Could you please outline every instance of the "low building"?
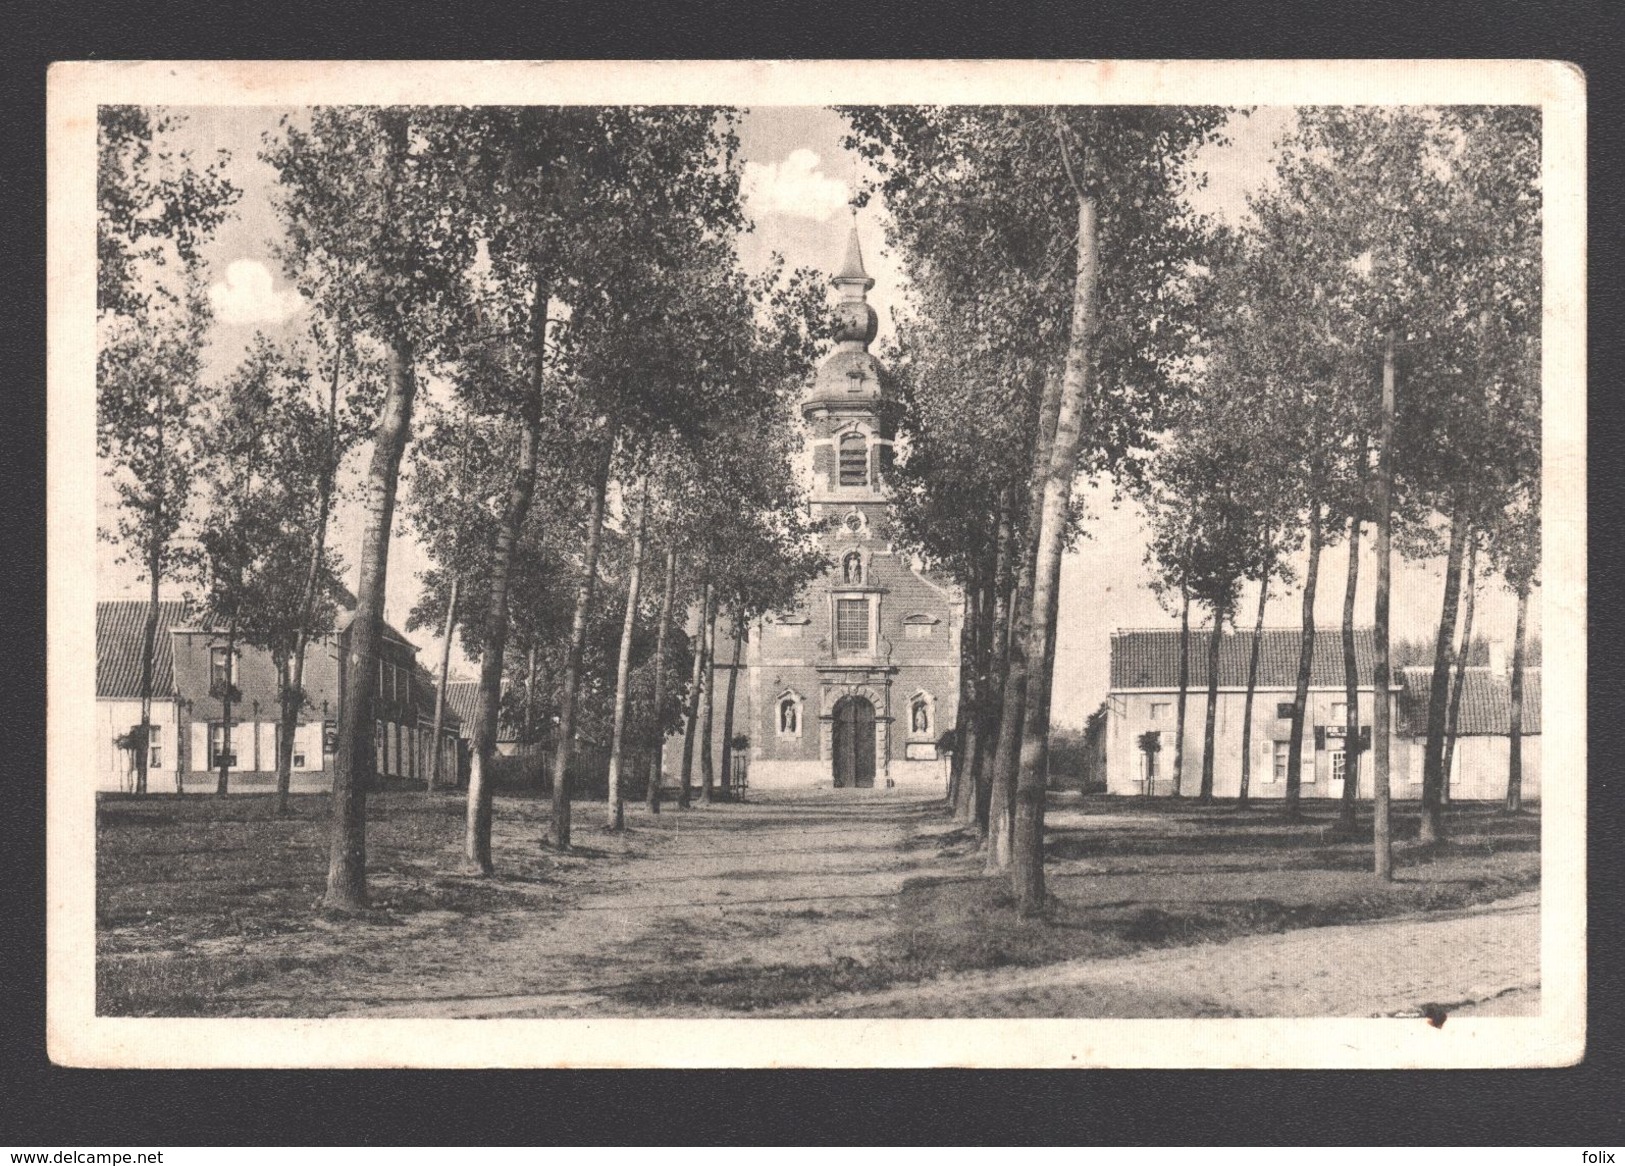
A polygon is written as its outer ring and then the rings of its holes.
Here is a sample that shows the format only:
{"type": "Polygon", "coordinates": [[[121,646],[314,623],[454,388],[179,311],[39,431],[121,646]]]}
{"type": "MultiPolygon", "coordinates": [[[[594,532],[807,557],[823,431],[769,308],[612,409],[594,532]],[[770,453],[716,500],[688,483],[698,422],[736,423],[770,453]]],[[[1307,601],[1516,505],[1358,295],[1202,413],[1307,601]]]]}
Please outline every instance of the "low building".
{"type": "MultiPolygon", "coordinates": [[[[128,746],[133,731],[141,724],[141,673],[144,635],[149,606],[145,600],[98,601],[96,635],[96,756],[98,789],[134,791],[136,779],[136,755],[128,746]]],[[[184,605],[178,601],[160,601],[151,690],[148,790],[176,790],[183,722],[180,701],[174,682],[171,628],[183,621],[184,605]]]]}
{"type": "MultiPolygon", "coordinates": [[[[1173,794],[1175,770],[1180,632],[1160,630],[1115,632],[1111,642],[1111,676],[1106,705],[1107,792],[1118,794],[1173,794]],[[1141,747],[1155,733],[1156,751],[1141,747]]],[[[1264,629],[1259,644],[1259,670],[1253,699],[1249,793],[1258,798],[1284,797],[1290,753],[1292,705],[1296,686],[1301,638],[1299,628],[1264,629]]],[[[1317,635],[1301,747],[1301,797],[1341,797],[1343,792],[1347,701],[1340,630],[1317,635]]],[[[1253,634],[1224,632],[1220,649],[1215,734],[1214,795],[1235,798],[1240,790],[1243,717],[1253,634]]],[[[1200,787],[1204,747],[1209,631],[1193,630],[1189,633],[1187,699],[1180,793],[1194,795],[1200,787]]],[[[1373,707],[1372,667],[1375,653],[1370,628],[1355,633],[1358,710],[1363,739],[1369,744],[1373,707]]],[[[1397,713],[1398,684],[1390,692],[1391,714],[1397,713]]],[[[1361,780],[1362,793],[1369,795],[1369,781],[1361,780]]],[[[1405,772],[1396,757],[1395,772],[1405,772]]]]}
{"type": "MultiPolygon", "coordinates": [[[[277,671],[267,651],[236,645],[228,659],[225,633],[198,625],[181,601],[162,601],[154,656],[153,703],[148,792],[212,789],[228,740],[221,697],[228,679],[238,694],[232,703],[227,774],[243,778],[243,788],[266,788],[275,771],[281,729],[277,671]]],[[[99,600],[97,627],[98,789],[127,790],[134,786],[134,757],[117,742],[140,723],[140,663],[147,607],[144,600],[99,600]]],[[[386,623],[378,664],[375,737],[378,775],[412,780],[425,773],[433,738],[434,682],[416,662],[417,648],[386,623]]],[[[305,701],[293,739],[292,789],[307,791],[329,788],[343,682],[339,663],[348,640],[350,614],[345,613],[335,633],[315,639],[307,649],[304,670],[305,701]]],[[[440,745],[455,765],[457,721],[449,712],[440,745]]]]}
{"type": "MultiPolygon", "coordinates": [[[[1510,761],[1511,677],[1497,661],[1490,666],[1465,668],[1448,788],[1451,800],[1499,800],[1505,797],[1510,761]]],[[[1408,755],[1405,776],[1409,789],[1421,790],[1432,668],[1403,668],[1399,731],[1408,755]]],[[[1540,799],[1541,669],[1525,669],[1523,686],[1521,795],[1525,801],[1540,799]]]]}
{"type": "MultiPolygon", "coordinates": [[[[1177,741],[1179,631],[1159,629],[1113,633],[1105,735],[1107,793],[1172,795],[1177,741]]],[[[1467,668],[1449,788],[1453,800],[1496,800],[1505,796],[1509,759],[1510,683],[1502,665],[1467,668]]],[[[1298,628],[1264,629],[1253,701],[1249,791],[1252,798],[1280,798],[1285,792],[1301,635],[1298,628]]],[[[1347,698],[1340,628],[1316,635],[1301,748],[1301,797],[1339,798],[1343,795],[1347,698]]],[[[1246,686],[1253,636],[1250,632],[1225,632],[1220,646],[1215,735],[1214,795],[1233,798],[1239,794],[1246,686]]],[[[1397,669],[1390,692],[1391,792],[1396,799],[1419,799],[1422,789],[1430,667],[1397,669]]],[[[1193,796],[1200,788],[1205,730],[1209,630],[1192,630],[1189,635],[1187,697],[1180,793],[1193,796]]],[[[1373,629],[1355,631],[1358,713],[1362,742],[1360,796],[1371,797],[1370,743],[1373,714],[1373,629]]],[[[1523,796],[1531,801],[1540,797],[1540,672],[1530,668],[1525,674],[1523,796]]]]}

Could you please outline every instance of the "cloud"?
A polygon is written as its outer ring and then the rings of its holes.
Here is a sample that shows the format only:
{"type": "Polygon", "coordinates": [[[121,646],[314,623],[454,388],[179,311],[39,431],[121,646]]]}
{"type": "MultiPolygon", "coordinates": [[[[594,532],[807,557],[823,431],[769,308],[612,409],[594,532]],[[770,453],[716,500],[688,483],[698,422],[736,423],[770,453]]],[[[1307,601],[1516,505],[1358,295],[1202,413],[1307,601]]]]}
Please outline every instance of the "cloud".
{"type": "Polygon", "coordinates": [[[850,194],[846,183],[819,171],[821,157],[811,149],[797,148],[781,162],[764,164],[746,161],[744,169],[743,194],[753,211],[826,221],[847,206],[850,194]]]}
{"type": "Polygon", "coordinates": [[[264,264],[256,260],[238,259],[228,265],[225,281],[212,284],[209,290],[209,299],[218,320],[226,324],[241,325],[261,323],[280,323],[303,308],[303,299],[297,290],[290,288],[280,292],[274,291],[274,278],[264,264]]]}

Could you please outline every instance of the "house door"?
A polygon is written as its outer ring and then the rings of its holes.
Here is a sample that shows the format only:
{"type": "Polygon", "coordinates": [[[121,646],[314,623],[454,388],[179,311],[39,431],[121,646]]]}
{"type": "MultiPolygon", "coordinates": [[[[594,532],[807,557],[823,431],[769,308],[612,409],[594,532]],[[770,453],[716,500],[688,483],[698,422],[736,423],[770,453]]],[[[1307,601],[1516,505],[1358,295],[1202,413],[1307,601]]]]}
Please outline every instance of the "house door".
{"type": "Polygon", "coordinates": [[[875,713],[871,701],[859,696],[847,696],[837,703],[834,713],[833,734],[833,751],[834,785],[838,788],[873,788],[875,773],[875,713]]]}

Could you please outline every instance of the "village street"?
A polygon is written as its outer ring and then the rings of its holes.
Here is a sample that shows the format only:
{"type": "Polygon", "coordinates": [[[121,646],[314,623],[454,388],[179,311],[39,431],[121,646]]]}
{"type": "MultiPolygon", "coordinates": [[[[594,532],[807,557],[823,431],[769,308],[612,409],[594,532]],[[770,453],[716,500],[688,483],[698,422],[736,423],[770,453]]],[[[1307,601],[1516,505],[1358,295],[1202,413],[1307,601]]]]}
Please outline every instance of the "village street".
{"type": "Polygon", "coordinates": [[[185,1014],[378,1017],[853,1016],[1414,1016],[1425,1004],[1518,1014],[1539,1010],[1536,819],[1467,818],[1452,854],[1406,869],[1387,890],[1364,874],[1362,846],[1319,842],[1317,822],[1285,832],[1273,807],[1250,813],[1060,795],[1050,816],[1051,886],[1058,902],[1047,923],[1020,923],[1009,909],[1004,880],[985,878],[964,834],[953,831],[938,800],[831,791],[651,814],[635,805],[624,836],[600,830],[601,804],[576,804],[577,852],[560,856],[537,845],[546,805],[527,798],[502,799],[495,824],[499,874],[489,880],[458,873],[461,801],[402,793],[372,798],[373,913],[359,921],[311,913],[320,879],[320,798],[303,799],[294,820],[261,815],[262,798],[186,799],[183,813],[230,815],[215,825],[220,862],[282,862],[303,872],[289,883],[226,867],[185,876],[198,898],[176,904],[175,860],[188,861],[184,833],[135,831],[177,803],[124,801],[104,805],[102,964],[108,977],[130,979],[159,968],[150,1005],[174,1008],[178,980],[190,985],[185,1014]],[[148,883],[126,861],[157,864],[148,883]]]}

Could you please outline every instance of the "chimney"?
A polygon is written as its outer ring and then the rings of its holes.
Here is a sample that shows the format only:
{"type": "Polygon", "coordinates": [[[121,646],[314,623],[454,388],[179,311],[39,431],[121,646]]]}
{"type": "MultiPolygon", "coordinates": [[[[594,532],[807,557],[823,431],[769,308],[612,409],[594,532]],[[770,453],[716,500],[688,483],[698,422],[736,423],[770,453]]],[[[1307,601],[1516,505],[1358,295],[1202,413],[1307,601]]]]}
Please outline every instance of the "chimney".
{"type": "Polygon", "coordinates": [[[1508,663],[1505,642],[1497,638],[1491,638],[1488,642],[1488,665],[1491,672],[1496,675],[1503,675],[1507,673],[1508,663]]]}

